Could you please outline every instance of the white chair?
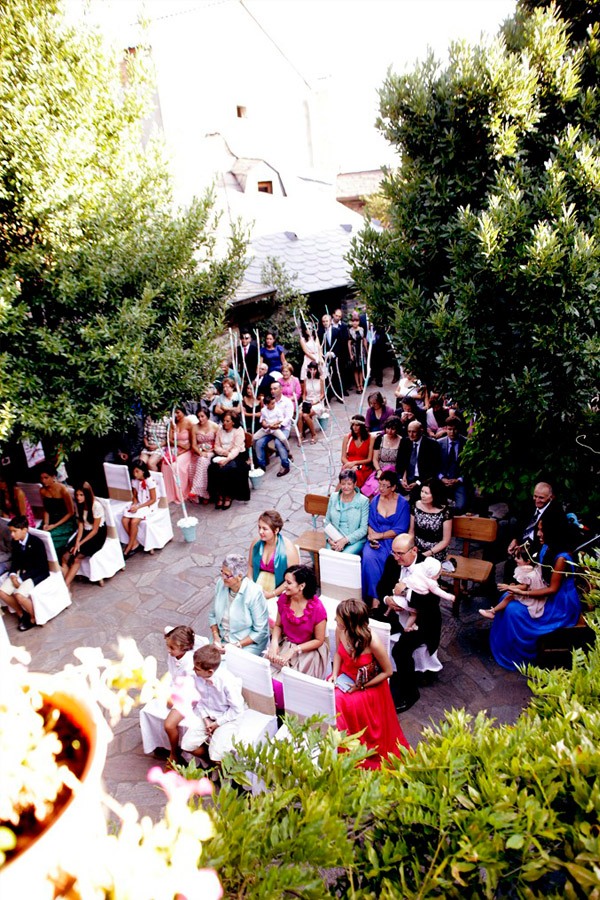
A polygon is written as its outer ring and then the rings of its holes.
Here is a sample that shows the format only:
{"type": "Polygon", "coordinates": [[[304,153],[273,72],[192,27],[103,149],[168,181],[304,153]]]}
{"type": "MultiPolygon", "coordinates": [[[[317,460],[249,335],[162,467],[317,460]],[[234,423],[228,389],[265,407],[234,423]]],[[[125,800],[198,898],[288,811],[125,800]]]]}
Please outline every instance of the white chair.
{"type": "Polygon", "coordinates": [[[96,498],[103,507],[106,525],[106,539],[104,545],[94,554],[90,557],[86,557],[81,561],[80,573],[92,582],[98,582],[102,585],[105,578],[110,578],[118,571],[125,568],[125,562],[110,501],[103,498],[96,498]]]}
{"type": "Polygon", "coordinates": [[[349,598],[362,599],[361,560],[360,556],[353,554],[346,554],[326,548],[319,550],[320,583],[321,593],[338,601],[349,598]]]}
{"type": "MultiPolygon", "coordinates": [[[[299,672],[288,667],[283,667],[281,674],[281,679],[283,684],[285,707],[285,712],[296,717],[301,722],[314,715],[321,715],[326,718],[319,726],[323,732],[329,727],[335,727],[336,723],[335,688],[333,682],[324,681],[299,672]]],[[[275,736],[276,741],[289,739],[290,735],[288,727],[284,724],[280,727],[275,736]]]]}
{"type": "Polygon", "coordinates": [[[378,636],[388,657],[390,657],[391,633],[391,626],[389,622],[384,623],[380,621],[372,619],[369,619],[369,626],[373,634],[378,636]]]}
{"type": "Polygon", "coordinates": [[[43,503],[40,492],[42,485],[38,483],[16,482],[16,486],[22,490],[31,507],[37,526],[41,525],[44,510],[43,503]]]}
{"type": "MultiPolygon", "coordinates": [[[[430,654],[425,644],[420,644],[413,652],[413,659],[416,672],[437,672],[442,670],[443,666],[439,659],[437,650],[430,654]]],[[[408,611],[402,609],[398,611],[398,616],[400,623],[404,626],[410,615],[408,611]]],[[[391,635],[390,640],[392,648],[398,640],[399,633],[391,635]]],[[[396,665],[393,657],[391,655],[393,670],[396,671],[396,665]]]]}
{"type": "Polygon", "coordinates": [[[44,545],[49,567],[49,576],[34,587],[32,595],[33,608],[36,624],[43,625],[71,605],[71,597],[58,562],[57,556],[51,536],[49,532],[29,528],[30,534],[41,539],[44,545]]]}
{"type": "Polygon", "coordinates": [[[238,726],[235,741],[254,746],[275,735],[277,728],[277,722],[270,664],[266,659],[227,643],[225,658],[227,669],[242,680],[242,692],[248,707],[237,721],[238,726]]]}
{"type": "MultiPolygon", "coordinates": [[[[158,472],[151,473],[157,485],[158,508],[149,519],[140,521],[138,538],[145,551],[152,552],[165,546],[167,542],[173,539],[173,531],[165,489],[163,475],[158,472]]],[[[104,463],[104,468],[108,489],[110,504],[115,516],[118,538],[125,545],[128,541],[128,536],[122,524],[124,510],[132,503],[132,487],[127,467],[108,463],[104,463]]]]}

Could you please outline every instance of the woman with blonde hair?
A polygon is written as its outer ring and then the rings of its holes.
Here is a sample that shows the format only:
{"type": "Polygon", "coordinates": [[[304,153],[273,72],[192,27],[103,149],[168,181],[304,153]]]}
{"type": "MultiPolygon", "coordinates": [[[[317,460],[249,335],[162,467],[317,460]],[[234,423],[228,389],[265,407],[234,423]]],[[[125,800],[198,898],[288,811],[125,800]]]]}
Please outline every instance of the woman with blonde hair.
{"type": "Polygon", "coordinates": [[[299,555],[297,547],[288,539],[282,535],[283,519],[277,510],[265,510],[258,519],[258,529],[259,537],[251,544],[248,560],[248,577],[262,587],[266,599],[279,596],[284,589],[284,576],[288,567],[299,564],[299,555]]]}

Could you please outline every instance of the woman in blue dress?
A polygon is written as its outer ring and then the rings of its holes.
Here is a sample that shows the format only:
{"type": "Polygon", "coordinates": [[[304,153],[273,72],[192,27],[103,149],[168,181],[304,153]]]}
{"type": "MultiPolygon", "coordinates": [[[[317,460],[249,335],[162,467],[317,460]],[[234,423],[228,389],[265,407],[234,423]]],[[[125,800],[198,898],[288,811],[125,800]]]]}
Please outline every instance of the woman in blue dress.
{"type": "Polygon", "coordinates": [[[577,623],[582,609],[574,580],[572,556],[564,549],[566,545],[567,524],[563,513],[549,510],[538,522],[538,537],[542,546],[538,558],[546,586],[529,591],[525,585],[510,584],[510,592],[518,598],[519,594],[545,600],[545,607],[541,618],[532,618],[528,607],[517,600],[509,603],[505,609],[495,614],[490,635],[490,644],[496,663],[511,670],[518,665],[534,661],[536,657],[538,638],[559,628],[573,626],[577,623]]]}
{"type": "Polygon", "coordinates": [[[382,574],[385,563],[391,552],[392,541],[399,534],[407,533],[410,525],[410,507],[408,501],[396,493],[397,475],[393,470],[382,470],[378,483],[379,495],[372,500],[369,510],[367,541],[362,553],[362,587],[363,597],[370,609],[379,605],[377,594],[377,586],[382,574]]]}
{"type": "Polygon", "coordinates": [[[265,334],[264,346],[260,349],[261,361],[268,365],[268,373],[277,372],[281,373],[283,364],[286,364],[285,350],[283,346],[276,343],[276,339],[274,333],[270,331],[265,334]]]}

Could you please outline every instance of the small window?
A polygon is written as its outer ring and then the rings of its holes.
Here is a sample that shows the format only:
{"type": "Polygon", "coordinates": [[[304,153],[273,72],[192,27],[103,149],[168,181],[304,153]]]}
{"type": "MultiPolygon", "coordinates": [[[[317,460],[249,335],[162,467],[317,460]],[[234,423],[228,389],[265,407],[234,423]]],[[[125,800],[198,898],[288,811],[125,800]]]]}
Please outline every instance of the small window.
{"type": "Polygon", "coordinates": [[[237,116],[239,118],[246,118],[247,116],[247,107],[238,105],[236,108],[237,116]]]}
{"type": "Polygon", "coordinates": [[[258,181],[258,191],[269,194],[273,194],[273,185],[272,181],[258,181]]]}

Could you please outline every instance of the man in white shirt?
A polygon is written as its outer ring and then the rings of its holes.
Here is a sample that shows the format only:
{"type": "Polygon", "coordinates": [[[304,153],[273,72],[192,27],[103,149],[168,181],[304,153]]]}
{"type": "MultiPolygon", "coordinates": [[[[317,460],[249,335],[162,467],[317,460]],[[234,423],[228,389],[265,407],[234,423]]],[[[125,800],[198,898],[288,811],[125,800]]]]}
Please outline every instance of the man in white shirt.
{"type": "Polygon", "coordinates": [[[280,383],[272,383],[271,388],[271,400],[266,402],[261,414],[261,427],[254,437],[254,447],[259,467],[265,470],[267,465],[266,454],[267,444],[273,439],[275,450],[279,457],[282,466],[276,476],[281,477],[289,473],[290,469],[290,456],[288,438],[294,416],[294,408],[291,400],[283,395],[280,383]]]}

